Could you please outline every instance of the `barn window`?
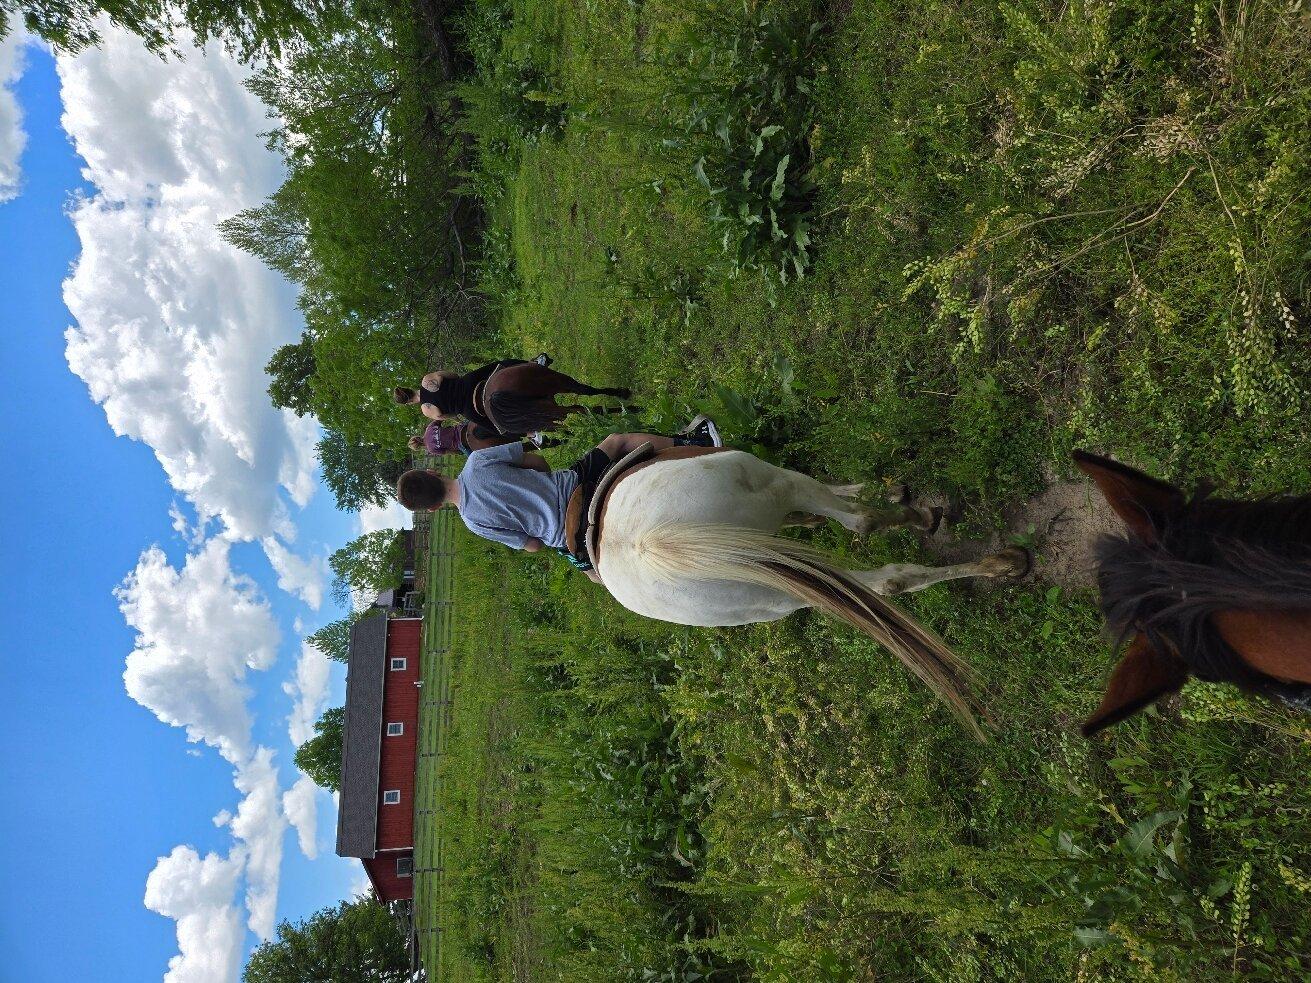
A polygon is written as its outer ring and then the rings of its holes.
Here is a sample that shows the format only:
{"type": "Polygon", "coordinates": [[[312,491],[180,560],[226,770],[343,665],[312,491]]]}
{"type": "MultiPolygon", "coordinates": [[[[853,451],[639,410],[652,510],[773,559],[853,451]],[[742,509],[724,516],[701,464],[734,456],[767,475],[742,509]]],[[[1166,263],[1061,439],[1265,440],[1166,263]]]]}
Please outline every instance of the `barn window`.
{"type": "Polygon", "coordinates": [[[413,872],[413,857],[402,857],[397,859],[396,864],[396,876],[400,878],[408,878],[412,876],[413,872]]]}
{"type": "Polygon", "coordinates": [[[404,726],[403,722],[389,722],[387,725],[387,736],[401,736],[404,732],[404,726]]]}
{"type": "Polygon", "coordinates": [[[401,799],[401,794],[400,790],[386,790],[383,794],[383,805],[390,805],[399,804],[401,799]]]}
{"type": "Polygon", "coordinates": [[[394,671],[404,671],[407,667],[407,658],[392,658],[390,662],[390,668],[394,671]]]}

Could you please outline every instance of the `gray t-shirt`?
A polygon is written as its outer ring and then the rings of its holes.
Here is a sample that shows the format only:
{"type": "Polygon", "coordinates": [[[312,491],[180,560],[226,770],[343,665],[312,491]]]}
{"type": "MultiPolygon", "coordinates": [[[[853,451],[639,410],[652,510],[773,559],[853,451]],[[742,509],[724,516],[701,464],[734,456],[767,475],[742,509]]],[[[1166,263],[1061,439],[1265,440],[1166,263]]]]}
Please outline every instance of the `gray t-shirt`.
{"type": "Polygon", "coordinates": [[[518,466],[523,457],[522,443],[513,443],[478,450],[470,454],[458,479],[460,490],[459,512],[466,526],[475,534],[521,550],[530,537],[556,548],[565,546],[564,518],[568,500],[578,483],[578,476],[572,469],[545,473],[518,466]]]}

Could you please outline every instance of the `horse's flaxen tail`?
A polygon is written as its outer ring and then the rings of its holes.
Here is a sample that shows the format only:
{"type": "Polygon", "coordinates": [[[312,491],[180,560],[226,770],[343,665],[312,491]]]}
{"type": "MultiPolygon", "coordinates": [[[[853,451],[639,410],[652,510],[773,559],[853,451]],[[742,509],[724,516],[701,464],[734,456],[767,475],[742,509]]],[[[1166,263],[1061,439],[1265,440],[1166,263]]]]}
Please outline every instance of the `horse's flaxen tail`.
{"type": "Polygon", "coordinates": [[[802,543],[748,528],[716,524],[666,523],[640,533],[633,544],[634,551],[655,575],[670,579],[715,579],[754,584],[783,592],[850,624],[891,651],[944,702],[979,741],[985,740],[975,716],[970,670],[935,633],[869,589],[822,552],[802,543]]]}

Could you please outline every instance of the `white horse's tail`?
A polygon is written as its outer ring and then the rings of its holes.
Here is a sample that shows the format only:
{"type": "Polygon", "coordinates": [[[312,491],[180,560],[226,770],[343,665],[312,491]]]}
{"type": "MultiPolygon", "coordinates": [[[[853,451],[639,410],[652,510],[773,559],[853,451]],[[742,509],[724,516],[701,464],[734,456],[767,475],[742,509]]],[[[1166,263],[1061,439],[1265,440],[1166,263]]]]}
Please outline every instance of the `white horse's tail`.
{"type": "Polygon", "coordinates": [[[805,544],[749,528],[707,523],[664,523],[636,535],[633,552],[652,573],[667,580],[714,579],[753,584],[781,591],[846,622],[889,649],[954,712],[977,739],[985,739],[976,719],[970,690],[971,672],[940,637],[834,564],[833,558],[805,544]]]}

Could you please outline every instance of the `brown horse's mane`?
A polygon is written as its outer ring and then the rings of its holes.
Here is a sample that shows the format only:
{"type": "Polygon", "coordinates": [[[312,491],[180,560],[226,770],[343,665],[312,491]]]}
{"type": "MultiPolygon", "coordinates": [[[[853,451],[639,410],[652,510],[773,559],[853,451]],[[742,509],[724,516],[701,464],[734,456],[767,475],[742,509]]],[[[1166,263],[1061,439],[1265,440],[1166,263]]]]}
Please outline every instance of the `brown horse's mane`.
{"type": "Polygon", "coordinates": [[[1277,698],[1311,709],[1311,686],[1285,683],[1252,669],[1222,637],[1210,616],[1224,610],[1311,612],[1311,495],[1248,501],[1211,499],[1203,489],[1174,514],[1155,516],[1157,543],[1148,543],[1135,536],[1105,536],[1096,544],[1103,615],[1119,646],[1140,630],[1160,652],[1176,651],[1194,676],[1207,681],[1233,683],[1248,691],[1277,698]]]}

